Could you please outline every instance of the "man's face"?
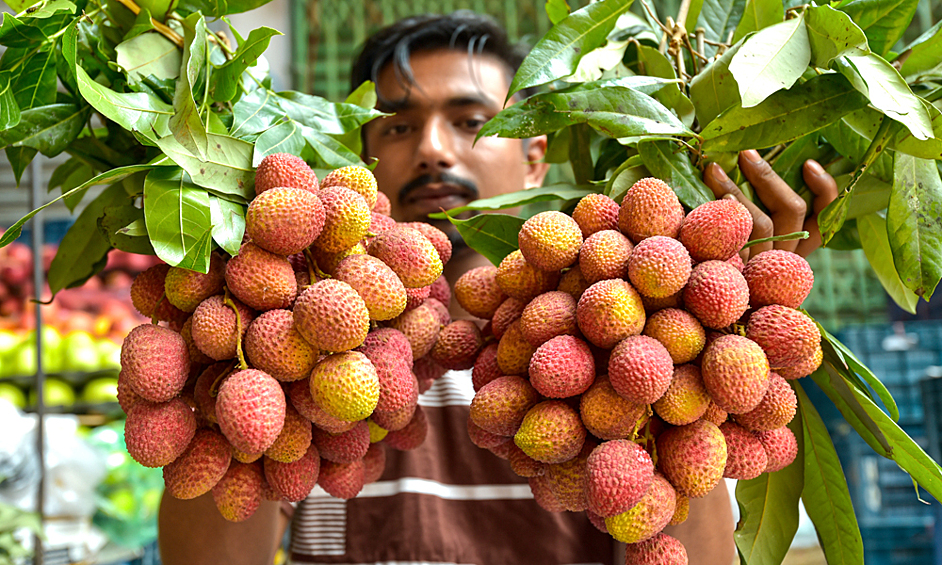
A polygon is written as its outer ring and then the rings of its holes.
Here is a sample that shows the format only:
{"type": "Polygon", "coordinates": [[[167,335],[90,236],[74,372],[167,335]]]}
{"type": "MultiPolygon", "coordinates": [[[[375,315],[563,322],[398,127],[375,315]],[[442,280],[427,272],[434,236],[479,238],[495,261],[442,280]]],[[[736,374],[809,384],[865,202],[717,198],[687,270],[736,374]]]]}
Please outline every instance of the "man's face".
{"type": "Polygon", "coordinates": [[[366,124],[364,136],[366,156],[379,159],[374,172],[380,188],[392,202],[392,216],[399,221],[427,221],[427,214],[464,205],[471,201],[539,185],[545,173],[545,165],[530,163],[541,158],[546,145],[544,140],[529,143],[525,152],[522,140],[490,137],[483,138],[471,149],[476,135],[484,123],[500,111],[509,86],[507,67],[498,59],[488,55],[468,55],[467,51],[441,50],[413,53],[410,61],[416,84],[409,91],[400,83],[393,65],[387,65],[377,76],[377,89],[383,99],[394,101],[394,106],[379,109],[396,114],[366,124]]]}

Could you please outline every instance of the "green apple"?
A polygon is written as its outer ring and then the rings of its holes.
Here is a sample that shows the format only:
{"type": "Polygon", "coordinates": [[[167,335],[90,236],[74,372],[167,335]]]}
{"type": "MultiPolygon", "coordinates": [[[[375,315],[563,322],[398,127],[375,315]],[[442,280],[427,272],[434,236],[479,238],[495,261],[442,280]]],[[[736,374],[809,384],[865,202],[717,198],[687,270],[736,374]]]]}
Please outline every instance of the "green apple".
{"type": "Polygon", "coordinates": [[[83,331],[74,331],[69,333],[61,340],[60,349],[62,365],[66,371],[83,372],[92,372],[100,369],[100,357],[95,340],[90,333],[83,331]]]}
{"type": "Polygon", "coordinates": [[[12,368],[13,357],[22,337],[15,332],[8,330],[0,330],[0,377],[14,376],[12,368]]]}
{"type": "Polygon", "coordinates": [[[121,370],[120,356],[121,352],[121,345],[107,338],[102,338],[97,340],[96,345],[99,357],[99,367],[102,369],[108,369],[121,370]]]}
{"type": "MultiPolygon", "coordinates": [[[[58,331],[53,326],[44,325],[42,329],[42,343],[43,349],[42,356],[44,373],[49,374],[59,373],[63,371],[63,366],[61,350],[62,338],[58,331]]],[[[35,330],[32,330],[26,334],[26,340],[35,344],[35,330]]]]}
{"type": "Polygon", "coordinates": [[[0,382],[0,399],[5,399],[11,402],[15,407],[23,409],[26,405],[26,396],[20,388],[13,384],[8,382],[0,382]]]}
{"type": "Polygon", "coordinates": [[[10,374],[16,376],[31,376],[36,374],[37,370],[36,345],[34,341],[27,338],[21,341],[17,347],[11,355],[10,362],[10,374]]]}
{"type": "Polygon", "coordinates": [[[85,384],[81,397],[84,402],[91,404],[97,404],[117,402],[117,378],[113,377],[99,377],[91,380],[85,384]]]}
{"type": "MultiPolygon", "coordinates": [[[[73,405],[76,400],[75,392],[69,383],[57,378],[51,377],[44,380],[44,400],[45,406],[53,406],[68,407],[73,405]]],[[[35,389],[31,389],[30,394],[30,404],[35,405],[38,401],[35,389]]]]}

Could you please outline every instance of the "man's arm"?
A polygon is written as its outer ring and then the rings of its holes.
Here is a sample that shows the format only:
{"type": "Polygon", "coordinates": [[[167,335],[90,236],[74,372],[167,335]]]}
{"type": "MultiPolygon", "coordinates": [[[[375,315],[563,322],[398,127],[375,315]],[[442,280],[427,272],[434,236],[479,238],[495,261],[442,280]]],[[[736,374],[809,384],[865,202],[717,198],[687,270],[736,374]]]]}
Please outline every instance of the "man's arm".
{"type": "Polygon", "coordinates": [[[280,502],[264,501],[253,515],[244,522],[235,523],[225,520],[217,509],[210,492],[193,500],[179,500],[165,493],[161,502],[158,518],[158,536],[161,561],[165,565],[271,565],[288,522],[288,517],[282,512],[280,502]]]}

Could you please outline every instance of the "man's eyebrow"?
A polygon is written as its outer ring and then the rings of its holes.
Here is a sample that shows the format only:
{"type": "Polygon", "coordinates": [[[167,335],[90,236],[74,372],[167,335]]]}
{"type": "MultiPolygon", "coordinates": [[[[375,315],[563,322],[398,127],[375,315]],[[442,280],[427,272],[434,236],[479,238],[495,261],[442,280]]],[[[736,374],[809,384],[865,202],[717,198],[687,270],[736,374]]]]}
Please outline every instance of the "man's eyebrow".
{"type": "MultiPolygon", "coordinates": [[[[474,94],[462,94],[446,100],[444,106],[450,108],[459,108],[471,106],[477,106],[494,107],[499,105],[496,101],[486,96],[474,94]]],[[[414,109],[422,105],[416,103],[412,97],[408,97],[397,100],[389,100],[380,102],[377,106],[377,109],[383,112],[391,113],[402,112],[414,109]]]]}

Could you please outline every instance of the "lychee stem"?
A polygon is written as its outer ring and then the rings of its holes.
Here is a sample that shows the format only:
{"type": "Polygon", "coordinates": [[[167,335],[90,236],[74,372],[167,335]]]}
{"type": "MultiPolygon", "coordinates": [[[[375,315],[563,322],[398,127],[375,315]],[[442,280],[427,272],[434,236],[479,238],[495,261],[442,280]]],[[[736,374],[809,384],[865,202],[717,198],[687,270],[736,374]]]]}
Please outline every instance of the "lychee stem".
{"type": "Polygon", "coordinates": [[[159,321],[156,317],[156,314],[161,304],[166,298],[166,292],[164,292],[155,304],[150,316],[152,324],[154,325],[158,325],[159,321]]]}
{"type": "Polygon", "coordinates": [[[236,367],[238,362],[233,361],[230,365],[230,367],[223,371],[221,371],[214,381],[209,390],[210,397],[216,397],[218,393],[218,389],[221,383],[227,376],[231,374],[236,367]]]}
{"type": "Polygon", "coordinates": [[[239,362],[239,366],[240,370],[244,370],[248,368],[242,348],[241,333],[242,335],[241,317],[238,309],[232,300],[229,291],[227,287],[225,287],[225,304],[231,308],[234,312],[236,317],[236,326],[237,354],[239,362]]]}

